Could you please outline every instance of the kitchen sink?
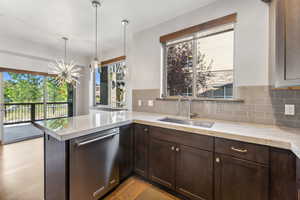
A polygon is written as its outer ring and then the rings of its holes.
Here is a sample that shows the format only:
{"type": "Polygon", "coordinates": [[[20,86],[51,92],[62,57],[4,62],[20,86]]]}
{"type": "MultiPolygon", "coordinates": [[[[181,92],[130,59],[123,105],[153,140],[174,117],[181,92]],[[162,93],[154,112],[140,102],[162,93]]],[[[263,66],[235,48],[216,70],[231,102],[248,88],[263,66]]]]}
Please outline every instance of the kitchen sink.
{"type": "Polygon", "coordinates": [[[165,118],[161,119],[158,121],[167,122],[178,124],[188,125],[201,127],[210,128],[214,125],[214,122],[205,121],[199,120],[188,120],[172,118],[167,117],[165,118]]]}
{"type": "Polygon", "coordinates": [[[95,108],[98,110],[111,112],[126,111],[127,111],[127,109],[117,108],[102,107],[98,108],[95,108]]]}

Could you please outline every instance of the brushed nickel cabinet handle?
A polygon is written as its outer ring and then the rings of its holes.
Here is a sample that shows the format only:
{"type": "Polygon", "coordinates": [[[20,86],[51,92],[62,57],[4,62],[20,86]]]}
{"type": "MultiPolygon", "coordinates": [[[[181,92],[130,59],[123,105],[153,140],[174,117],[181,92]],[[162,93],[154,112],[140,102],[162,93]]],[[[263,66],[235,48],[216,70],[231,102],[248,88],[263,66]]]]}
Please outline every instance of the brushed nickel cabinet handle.
{"type": "Polygon", "coordinates": [[[144,128],[144,132],[148,132],[148,128],[144,128]]]}
{"type": "Polygon", "coordinates": [[[181,151],[180,150],[177,146],[176,151],[177,152],[181,151]]]}
{"type": "Polygon", "coordinates": [[[220,163],[220,158],[217,157],[216,159],[216,163],[220,163]]]}
{"type": "Polygon", "coordinates": [[[76,143],[77,147],[79,147],[95,142],[106,139],[107,138],[113,137],[119,133],[117,132],[109,134],[108,134],[97,138],[86,141],[76,143]]]}
{"type": "Polygon", "coordinates": [[[242,149],[236,148],[232,146],[231,149],[231,150],[241,153],[246,153],[249,151],[246,149],[242,149]]]}
{"type": "Polygon", "coordinates": [[[175,149],[174,145],[173,147],[172,145],[171,150],[174,151],[175,149]]]}

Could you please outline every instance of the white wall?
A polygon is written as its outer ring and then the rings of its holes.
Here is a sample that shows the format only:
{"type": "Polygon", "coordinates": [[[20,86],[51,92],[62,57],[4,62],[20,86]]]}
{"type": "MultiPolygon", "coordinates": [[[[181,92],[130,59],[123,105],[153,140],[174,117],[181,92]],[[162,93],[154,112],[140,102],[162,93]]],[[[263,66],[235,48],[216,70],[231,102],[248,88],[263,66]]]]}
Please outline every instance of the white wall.
{"type": "MultiPolygon", "coordinates": [[[[52,71],[49,68],[49,63],[62,56],[64,52],[56,49],[51,49],[41,45],[25,41],[0,37],[0,67],[33,71],[44,72],[48,73],[52,71]]],[[[83,67],[82,75],[80,78],[80,84],[77,89],[76,98],[76,115],[86,114],[88,111],[89,90],[87,89],[89,86],[89,77],[87,66],[89,58],[81,57],[77,55],[73,55],[69,58],[75,60],[77,64],[83,67]]]]}
{"type": "MultiPolygon", "coordinates": [[[[133,89],[151,89],[160,88],[161,51],[161,46],[159,42],[159,37],[172,32],[195,25],[233,13],[238,13],[235,36],[235,80],[237,86],[262,85],[269,85],[269,80],[268,53],[269,47],[269,5],[259,0],[220,0],[201,8],[149,29],[133,34],[132,39],[129,45],[130,51],[127,56],[132,71],[130,81],[133,89]]],[[[105,53],[111,57],[119,56],[117,51],[105,53]]]]}

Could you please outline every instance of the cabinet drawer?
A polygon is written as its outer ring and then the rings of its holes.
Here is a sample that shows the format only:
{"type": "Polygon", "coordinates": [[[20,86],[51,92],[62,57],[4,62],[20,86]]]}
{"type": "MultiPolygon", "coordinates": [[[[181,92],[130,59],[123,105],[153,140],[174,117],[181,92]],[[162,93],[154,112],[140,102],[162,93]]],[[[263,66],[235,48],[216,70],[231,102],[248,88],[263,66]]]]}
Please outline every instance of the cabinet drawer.
{"type": "Polygon", "coordinates": [[[214,141],[213,137],[212,137],[190,133],[168,129],[161,128],[157,127],[150,127],[150,136],[158,139],[167,141],[172,142],[183,145],[197,148],[210,151],[213,151],[213,145],[214,141]]]}
{"type": "Polygon", "coordinates": [[[269,162],[269,149],[268,147],[259,145],[242,142],[229,140],[225,139],[216,138],[215,141],[215,151],[222,154],[229,155],[239,158],[264,164],[268,164],[269,162]]]}

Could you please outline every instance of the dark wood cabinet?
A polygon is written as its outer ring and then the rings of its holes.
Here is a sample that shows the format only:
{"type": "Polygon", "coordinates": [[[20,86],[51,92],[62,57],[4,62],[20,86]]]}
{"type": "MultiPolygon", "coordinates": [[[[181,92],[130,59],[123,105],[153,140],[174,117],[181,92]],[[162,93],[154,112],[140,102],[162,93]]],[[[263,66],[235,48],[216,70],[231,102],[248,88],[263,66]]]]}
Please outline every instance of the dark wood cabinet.
{"type": "Polygon", "coordinates": [[[296,157],[292,152],[285,150],[280,149],[272,148],[270,154],[270,182],[271,186],[270,189],[270,200],[296,200],[297,198],[297,193],[296,184],[297,180],[296,171],[297,162],[296,161],[296,157]]]}
{"type": "Polygon", "coordinates": [[[121,181],[125,179],[129,176],[130,176],[133,171],[134,161],[134,153],[133,149],[134,145],[133,129],[132,125],[127,125],[129,126],[124,126],[120,128],[120,140],[119,159],[119,171],[120,179],[121,181]]]}
{"type": "Polygon", "coordinates": [[[296,190],[297,195],[297,199],[300,200],[300,159],[298,158],[296,158],[296,172],[297,184],[296,182],[297,188],[297,192],[296,190]]]}
{"type": "Polygon", "coordinates": [[[135,124],[134,129],[134,169],[135,173],[139,175],[144,177],[148,177],[148,139],[149,127],[144,125],[135,124]]]}
{"type": "Polygon", "coordinates": [[[155,128],[151,127],[150,129],[149,160],[149,178],[153,181],[174,190],[180,194],[193,200],[213,200],[213,152],[205,149],[209,149],[213,150],[213,138],[205,136],[192,135],[190,134],[172,130],[155,128]]]}
{"type": "Polygon", "coordinates": [[[213,200],[213,152],[206,151],[182,145],[178,145],[180,146],[176,148],[177,157],[176,158],[177,162],[176,167],[176,191],[181,194],[186,196],[193,200],[213,200]]]}
{"type": "Polygon", "coordinates": [[[134,168],[135,173],[142,176],[151,181],[172,190],[180,196],[192,200],[297,200],[297,189],[300,188],[300,162],[292,152],[288,151],[255,144],[188,133],[170,129],[141,125],[135,125],[134,132],[134,136],[135,154],[134,159],[135,163],[134,168]]]}
{"type": "Polygon", "coordinates": [[[170,142],[154,139],[156,138],[150,138],[149,149],[149,178],[153,181],[172,189],[175,189],[175,158],[176,154],[175,152],[176,144],[170,142]]]}
{"type": "Polygon", "coordinates": [[[240,159],[226,155],[216,154],[215,157],[215,200],[269,200],[269,170],[267,166],[253,162],[240,159]]]}
{"type": "Polygon", "coordinates": [[[63,200],[69,200],[68,193],[68,189],[67,185],[68,181],[67,170],[67,162],[66,164],[67,156],[68,142],[61,142],[46,134],[44,134],[44,200],[56,200],[58,199],[63,200]]]}

